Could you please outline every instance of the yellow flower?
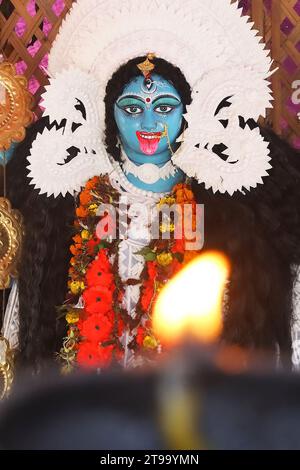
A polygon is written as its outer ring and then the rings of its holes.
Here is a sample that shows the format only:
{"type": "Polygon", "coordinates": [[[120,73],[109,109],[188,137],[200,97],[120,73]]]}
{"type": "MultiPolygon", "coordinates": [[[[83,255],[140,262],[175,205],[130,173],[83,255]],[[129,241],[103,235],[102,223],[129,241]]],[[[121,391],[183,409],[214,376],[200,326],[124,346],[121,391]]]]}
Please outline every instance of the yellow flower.
{"type": "Polygon", "coordinates": [[[94,204],[89,205],[88,209],[90,214],[92,215],[96,215],[97,214],[98,206],[98,205],[94,203],[94,204]]]}
{"type": "Polygon", "coordinates": [[[66,320],[68,324],[73,324],[78,322],[79,320],[79,313],[75,310],[70,310],[66,315],[66,320]]]}
{"type": "Polygon", "coordinates": [[[159,200],[158,207],[161,207],[163,205],[170,205],[175,204],[176,200],[174,197],[170,197],[171,196],[167,197],[163,197],[160,201],[159,200]]]}
{"type": "Polygon", "coordinates": [[[157,261],[160,265],[165,267],[171,264],[173,260],[173,258],[172,254],[167,252],[160,253],[162,254],[157,255],[157,261]]]}
{"type": "Polygon", "coordinates": [[[70,289],[72,294],[77,295],[81,293],[85,288],[84,282],[82,281],[72,281],[70,284],[70,289]]]}
{"type": "Polygon", "coordinates": [[[84,229],[85,230],[82,230],[81,234],[81,238],[84,240],[89,240],[91,237],[90,232],[88,230],[84,229]]]}
{"type": "Polygon", "coordinates": [[[146,349],[153,349],[157,348],[158,344],[156,339],[152,336],[147,336],[144,338],[143,345],[146,349]]]}

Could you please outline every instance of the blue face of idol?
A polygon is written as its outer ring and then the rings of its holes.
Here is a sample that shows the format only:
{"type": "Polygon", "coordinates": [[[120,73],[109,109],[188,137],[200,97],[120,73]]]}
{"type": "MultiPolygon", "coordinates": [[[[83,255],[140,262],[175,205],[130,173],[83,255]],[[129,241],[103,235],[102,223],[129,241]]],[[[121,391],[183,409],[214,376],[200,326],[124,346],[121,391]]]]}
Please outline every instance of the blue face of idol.
{"type": "Polygon", "coordinates": [[[160,166],[167,162],[172,157],[171,147],[173,151],[176,149],[176,140],[180,133],[183,117],[183,105],[179,94],[172,84],[157,74],[153,74],[148,82],[142,75],[130,81],[125,87],[121,95],[116,101],[114,109],[114,114],[123,148],[128,158],[136,164],[152,163],[160,166]]]}

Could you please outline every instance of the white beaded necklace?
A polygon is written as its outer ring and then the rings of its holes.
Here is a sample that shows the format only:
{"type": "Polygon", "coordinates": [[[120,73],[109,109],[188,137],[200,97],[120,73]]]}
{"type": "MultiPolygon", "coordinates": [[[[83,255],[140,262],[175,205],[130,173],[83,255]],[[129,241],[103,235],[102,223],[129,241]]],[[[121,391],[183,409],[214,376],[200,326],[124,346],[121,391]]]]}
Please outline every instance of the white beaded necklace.
{"type": "Polygon", "coordinates": [[[128,157],[123,151],[122,154],[122,169],[125,174],[131,174],[136,177],[141,181],[146,184],[153,184],[162,179],[167,179],[174,176],[178,170],[173,164],[171,160],[167,162],[164,166],[160,167],[152,163],[147,163],[139,165],[135,165],[128,157]]]}
{"type": "Polygon", "coordinates": [[[157,193],[152,191],[144,190],[138,188],[131,183],[125,176],[119,163],[111,159],[111,162],[114,168],[113,172],[108,175],[112,183],[114,182],[123,188],[128,192],[137,196],[142,196],[148,199],[152,199],[153,201],[157,201],[169,193],[169,191],[165,192],[157,193]]]}

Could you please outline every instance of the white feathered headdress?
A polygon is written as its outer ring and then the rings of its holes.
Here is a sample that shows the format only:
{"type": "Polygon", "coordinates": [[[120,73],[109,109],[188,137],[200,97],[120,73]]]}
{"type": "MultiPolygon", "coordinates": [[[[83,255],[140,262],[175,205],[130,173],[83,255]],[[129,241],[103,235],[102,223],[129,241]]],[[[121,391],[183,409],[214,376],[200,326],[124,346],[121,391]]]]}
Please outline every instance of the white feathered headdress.
{"type": "Polygon", "coordinates": [[[114,72],[130,59],[152,52],[180,68],[192,88],[192,102],[185,117],[189,125],[181,139],[182,144],[173,157],[173,163],[179,167],[188,175],[196,178],[214,191],[233,193],[253,188],[260,183],[270,167],[268,146],[257,129],[252,130],[247,126],[240,126],[241,119],[258,119],[271,104],[272,99],[268,79],[272,62],[265,47],[248,17],[242,16],[242,10],[228,0],[78,0],[73,6],[63,23],[50,54],[49,73],[52,77],[44,95],[45,114],[49,116],[51,122],[64,123],[60,129],[45,130],[38,136],[33,144],[29,158],[30,176],[34,185],[43,193],[55,196],[78,191],[92,175],[111,172],[111,164],[104,145],[105,115],[104,101],[106,85],[114,72]],[[215,150],[221,143],[224,155],[218,156],[215,150]],[[222,107],[225,99],[231,104],[222,107]]]}

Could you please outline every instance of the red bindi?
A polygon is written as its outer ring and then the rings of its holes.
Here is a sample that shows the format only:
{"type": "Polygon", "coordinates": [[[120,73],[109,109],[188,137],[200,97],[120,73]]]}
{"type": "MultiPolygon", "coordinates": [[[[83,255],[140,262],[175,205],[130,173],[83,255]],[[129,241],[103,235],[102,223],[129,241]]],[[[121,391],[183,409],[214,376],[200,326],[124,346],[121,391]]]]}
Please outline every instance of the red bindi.
{"type": "Polygon", "coordinates": [[[146,102],[148,103],[152,100],[150,98],[146,98],[146,102]]]}

